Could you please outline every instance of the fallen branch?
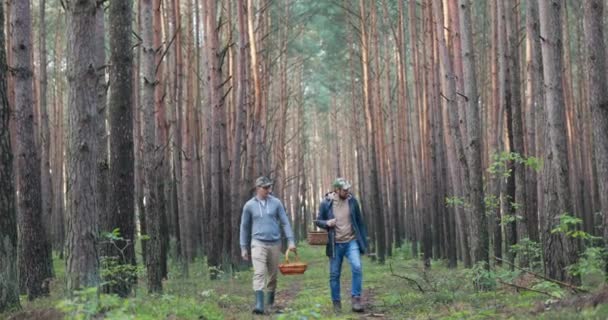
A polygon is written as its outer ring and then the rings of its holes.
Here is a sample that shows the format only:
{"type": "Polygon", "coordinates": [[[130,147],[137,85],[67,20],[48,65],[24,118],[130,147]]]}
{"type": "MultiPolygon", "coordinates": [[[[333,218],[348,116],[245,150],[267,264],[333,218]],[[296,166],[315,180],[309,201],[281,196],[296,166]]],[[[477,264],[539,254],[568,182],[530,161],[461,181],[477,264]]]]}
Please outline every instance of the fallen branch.
{"type": "Polygon", "coordinates": [[[396,274],[396,272],[395,274],[392,267],[392,263],[389,262],[389,266],[391,273],[391,275],[398,278],[403,279],[415,284],[420,292],[425,294],[425,290],[421,287],[417,281],[408,277],[396,274]]]}
{"type": "Polygon", "coordinates": [[[506,285],[522,290],[526,290],[528,291],[540,293],[551,297],[554,298],[559,299],[561,298],[557,296],[548,292],[531,288],[526,287],[511,283],[503,281],[499,279],[497,279],[499,283],[506,285]]]}
{"type": "Polygon", "coordinates": [[[526,269],[517,266],[510,262],[497,257],[494,258],[498,261],[503,262],[519,270],[523,271],[532,275],[538,278],[554,283],[572,290],[573,292],[578,293],[589,293],[589,291],[568,283],[553,279],[545,276],[526,269]]]}

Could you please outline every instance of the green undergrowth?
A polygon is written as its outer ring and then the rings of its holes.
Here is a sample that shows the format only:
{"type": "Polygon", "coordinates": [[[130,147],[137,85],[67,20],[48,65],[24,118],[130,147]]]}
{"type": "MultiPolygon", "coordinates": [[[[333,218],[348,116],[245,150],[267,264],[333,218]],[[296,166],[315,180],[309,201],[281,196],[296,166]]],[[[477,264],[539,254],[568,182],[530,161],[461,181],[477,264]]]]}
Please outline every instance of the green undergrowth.
{"type": "MultiPolygon", "coordinates": [[[[553,284],[505,267],[492,267],[489,271],[483,267],[448,269],[444,261],[433,261],[430,270],[425,270],[419,259],[414,259],[407,248],[394,250],[394,256],[381,265],[367,257],[363,258],[365,313],[361,315],[350,312],[350,271],[346,260],[343,269],[342,284],[343,312],[337,316],[333,313],[329,290],[329,269],[323,246],[313,247],[301,244],[298,249],[301,260],[308,263],[308,268],[304,275],[280,276],[276,304],[284,310],[282,314],[252,317],[253,295],[251,287],[252,270],[243,271],[233,275],[220,273],[220,280],[209,281],[209,271],[202,260],[189,265],[187,277],[178,265],[171,264],[169,279],[164,284],[164,294],[152,295],[146,293],[144,277],[140,277],[138,289],[131,298],[125,299],[112,295],[97,295],[96,289],[85,289],[70,299],[66,298],[64,268],[64,261],[56,258],[54,262],[57,278],[52,284],[51,296],[29,302],[22,298],[23,310],[20,315],[38,310],[53,309],[61,311],[67,319],[291,319],[299,320],[318,319],[563,319],[608,319],[608,304],[600,302],[596,307],[586,303],[565,290],[553,284]],[[517,289],[502,283],[511,283],[545,292],[541,293],[517,289]]],[[[603,276],[587,271],[583,276],[583,286],[594,294],[601,291],[600,287],[604,284],[603,276]]],[[[8,314],[0,315],[0,319],[9,318],[8,314]]]]}

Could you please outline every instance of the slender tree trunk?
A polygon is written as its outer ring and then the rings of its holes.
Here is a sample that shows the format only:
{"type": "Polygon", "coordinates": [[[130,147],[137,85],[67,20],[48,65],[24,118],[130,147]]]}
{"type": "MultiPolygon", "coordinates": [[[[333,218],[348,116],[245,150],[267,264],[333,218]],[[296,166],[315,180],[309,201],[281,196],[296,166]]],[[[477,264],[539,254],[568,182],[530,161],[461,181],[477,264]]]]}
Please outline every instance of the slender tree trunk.
{"type": "MultiPolygon", "coordinates": [[[[488,128],[487,137],[489,150],[488,151],[490,157],[500,151],[502,142],[502,134],[503,130],[502,121],[502,101],[504,101],[502,94],[504,84],[502,84],[502,73],[504,69],[502,58],[503,45],[499,39],[501,33],[499,27],[498,7],[501,1],[492,1],[490,6],[491,10],[492,35],[492,41],[490,58],[491,62],[491,74],[492,84],[491,107],[488,113],[488,128]]],[[[492,222],[494,253],[495,257],[499,258],[503,258],[503,241],[500,205],[494,205],[488,209],[493,210],[493,224],[492,222]]],[[[488,175],[487,180],[489,181],[488,188],[490,198],[497,198],[500,192],[501,179],[493,179],[488,175]]],[[[499,259],[496,264],[502,264],[499,259]]]]}
{"type": "Polygon", "coordinates": [[[370,12],[371,21],[370,36],[370,45],[373,50],[374,62],[372,82],[373,89],[372,94],[374,100],[372,113],[374,122],[371,126],[375,126],[373,138],[375,151],[375,160],[372,159],[372,163],[375,162],[377,169],[378,188],[374,196],[377,198],[376,209],[376,234],[378,246],[378,257],[380,263],[384,263],[385,256],[390,256],[392,244],[390,234],[386,228],[390,219],[387,198],[386,185],[385,181],[388,176],[386,171],[385,150],[386,131],[384,122],[384,103],[381,91],[382,87],[381,84],[382,74],[380,67],[379,39],[377,5],[375,2],[371,7],[370,12]]]}
{"type": "MultiPolygon", "coordinates": [[[[109,30],[109,37],[111,54],[110,59],[110,85],[109,108],[110,134],[110,151],[111,159],[110,174],[112,186],[109,191],[109,199],[110,209],[108,213],[109,222],[104,225],[110,228],[102,231],[110,232],[117,227],[123,240],[114,243],[122,250],[108,250],[107,254],[117,257],[119,264],[128,264],[135,265],[135,246],[134,193],[134,165],[133,132],[132,94],[133,80],[132,73],[133,57],[131,41],[133,0],[111,1],[109,9],[109,21],[111,26],[109,30]]],[[[119,283],[109,290],[123,296],[127,296],[131,290],[131,282],[136,279],[130,279],[123,283],[119,283]]]]}
{"type": "Polygon", "coordinates": [[[158,209],[157,183],[158,175],[156,165],[157,152],[155,140],[155,118],[154,114],[155,108],[155,88],[156,84],[155,65],[156,48],[154,46],[153,0],[142,0],[141,6],[142,28],[142,66],[143,84],[142,107],[143,112],[144,140],[144,190],[146,219],[147,243],[146,265],[148,278],[148,291],[153,292],[162,292],[161,242],[160,233],[161,224],[160,213],[158,209]]]}
{"type": "MultiPolygon", "coordinates": [[[[165,102],[166,92],[166,86],[163,71],[164,63],[162,55],[164,48],[162,43],[162,39],[161,0],[153,0],[153,26],[154,30],[153,41],[153,47],[155,51],[155,82],[154,93],[156,122],[157,134],[155,134],[155,144],[161,148],[158,152],[156,159],[160,178],[156,180],[156,186],[161,223],[161,271],[163,278],[167,278],[167,258],[169,247],[169,222],[170,212],[168,203],[170,198],[169,187],[166,181],[171,181],[171,166],[169,162],[170,156],[169,137],[168,139],[169,124],[167,123],[165,102]]],[[[180,238],[179,232],[176,232],[176,247],[179,253],[180,238]]]]}
{"type": "Polygon", "coordinates": [[[567,274],[566,268],[577,260],[578,249],[575,243],[564,234],[552,232],[559,222],[559,216],[563,214],[573,215],[568,172],[568,152],[566,136],[566,120],[562,76],[562,32],[560,24],[560,19],[562,6],[560,1],[542,0],[539,4],[541,38],[541,45],[543,61],[544,84],[546,89],[545,102],[547,121],[547,148],[543,158],[544,166],[543,174],[544,204],[544,211],[543,239],[545,272],[549,277],[559,280],[578,281],[575,277],[567,274]]]}
{"type": "MultiPolygon", "coordinates": [[[[142,124],[143,120],[141,106],[141,85],[140,76],[142,55],[141,50],[137,50],[135,58],[136,62],[134,67],[135,69],[133,76],[134,94],[135,97],[132,105],[134,117],[134,146],[136,151],[135,156],[135,172],[134,176],[135,182],[136,205],[137,209],[139,228],[138,232],[141,234],[147,234],[146,230],[143,186],[144,184],[143,150],[142,124]]],[[[141,35],[142,27],[142,19],[141,0],[137,0],[137,33],[141,35]]],[[[143,264],[146,265],[146,241],[141,241],[142,259],[143,264]]],[[[141,41],[137,44],[141,45],[141,41]]]]}
{"type": "MultiPolygon", "coordinates": [[[[221,84],[221,71],[219,61],[219,52],[220,52],[216,18],[216,5],[214,0],[204,0],[204,21],[207,43],[206,49],[209,75],[208,76],[210,89],[211,119],[212,118],[210,140],[211,152],[210,156],[211,176],[211,182],[214,188],[208,191],[211,198],[211,221],[208,222],[213,226],[219,226],[222,218],[226,201],[224,199],[224,184],[222,157],[222,142],[226,142],[222,138],[225,122],[223,90],[221,84]]],[[[221,263],[222,246],[215,246],[208,254],[208,262],[209,266],[219,268],[221,263]]],[[[221,239],[220,228],[212,228],[211,240],[214,241],[221,239]]],[[[210,272],[210,279],[216,279],[218,275],[217,272],[210,272]]]]}
{"type": "MultiPolygon", "coordinates": [[[[40,128],[41,170],[41,183],[42,211],[43,221],[48,239],[52,240],[52,207],[54,192],[51,175],[51,156],[50,149],[52,145],[49,122],[48,88],[47,71],[47,49],[46,38],[47,34],[46,5],[46,0],[41,0],[39,4],[39,56],[39,94],[40,128]]],[[[52,251],[52,241],[48,241],[49,253],[52,251]]]]}
{"type": "MultiPolygon", "coordinates": [[[[499,30],[500,35],[499,38],[501,55],[499,59],[502,70],[501,89],[502,98],[500,103],[504,106],[506,120],[508,144],[508,148],[509,152],[517,152],[521,154],[520,150],[516,150],[514,138],[521,139],[521,134],[517,137],[515,131],[516,123],[521,124],[521,116],[517,119],[514,109],[519,108],[518,101],[519,84],[516,80],[519,72],[517,62],[515,60],[518,55],[513,48],[514,37],[512,27],[512,14],[510,10],[511,4],[503,2],[498,4],[499,30]]],[[[523,165],[512,162],[508,162],[507,169],[511,173],[506,179],[504,193],[501,193],[501,202],[503,218],[502,222],[504,226],[507,249],[507,258],[513,265],[515,257],[514,251],[509,249],[517,243],[518,231],[520,224],[524,220],[517,221],[516,217],[517,213],[513,204],[516,200],[516,179],[521,177],[523,165]]]]}
{"type": "MultiPolygon", "coordinates": [[[[361,60],[363,71],[363,84],[364,88],[367,137],[369,159],[370,173],[370,203],[368,206],[373,212],[377,212],[374,223],[375,229],[375,234],[374,239],[376,243],[376,253],[380,262],[384,263],[385,247],[383,224],[384,217],[381,208],[379,172],[379,166],[377,158],[377,147],[374,133],[377,132],[377,123],[374,118],[381,115],[376,113],[375,102],[373,98],[373,87],[369,69],[370,64],[369,55],[369,46],[370,42],[367,33],[367,27],[363,18],[361,20],[361,52],[362,50],[361,60]]],[[[361,17],[365,17],[365,4],[363,0],[360,0],[360,5],[361,17]]],[[[372,212],[367,212],[368,215],[372,212]]]]}
{"type": "Polygon", "coordinates": [[[248,92],[247,71],[247,56],[248,58],[247,45],[248,37],[246,27],[246,9],[244,0],[236,0],[237,9],[238,33],[239,37],[238,44],[236,68],[236,76],[235,125],[235,136],[233,140],[232,150],[231,177],[230,184],[233,188],[234,201],[233,199],[231,213],[233,230],[232,231],[232,259],[233,265],[237,265],[241,264],[241,259],[239,241],[239,233],[237,227],[239,224],[242,206],[246,196],[245,193],[246,187],[241,187],[243,159],[243,152],[245,147],[245,140],[247,113],[247,96],[248,92]]]}
{"type": "Polygon", "coordinates": [[[606,51],[602,24],[604,16],[604,5],[602,1],[598,0],[584,0],[584,27],[585,35],[587,82],[586,84],[589,90],[587,102],[591,108],[593,115],[593,142],[595,154],[595,161],[600,198],[601,211],[603,214],[603,231],[604,239],[608,238],[608,143],[606,139],[606,132],[608,132],[608,98],[605,93],[608,92],[606,57],[606,51]]]}
{"type": "MultiPolygon", "coordinates": [[[[420,136],[418,111],[419,106],[422,102],[422,87],[420,74],[417,70],[421,70],[421,65],[419,57],[418,41],[418,27],[415,22],[418,21],[417,13],[417,3],[411,0],[408,7],[409,20],[410,40],[413,50],[412,59],[414,74],[414,102],[410,107],[410,119],[412,119],[410,126],[408,127],[411,138],[410,149],[412,157],[412,171],[413,180],[412,191],[417,194],[420,194],[420,190],[423,181],[420,172],[422,164],[420,154],[420,136]]],[[[414,215],[411,240],[412,242],[412,255],[418,257],[418,242],[422,240],[420,233],[422,225],[419,218],[421,214],[422,207],[419,195],[413,204],[414,211],[414,215]]]]}
{"type": "MultiPolygon", "coordinates": [[[[507,22],[506,26],[508,39],[508,57],[509,61],[511,93],[511,127],[512,136],[509,141],[512,145],[511,151],[519,154],[525,156],[524,147],[524,128],[523,124],[524,114],[522,111],[521,86],[520,76],[521,72],[520,67],[520,55],[519,42],[520,44],[519,0],[504,9],[507,16],[507,22]]],[[[525,182],[525,167],[523,163],[515,162],[513,175],[514,179],[515,190],[513,199],[516,204],[513,209],[514,215],[523,217],[517,220],[516,232],[517,236],[516,240],[528,237],[528,226],[529,216],[527,194],[525,182]]],[[[521,262],[526,265],[526,261],[521,262]]]]}
{"type": "Polygon", "coordinates": [[[9,104],[7,90],[7,80],[8,70],[6,52],[6,45],[4,29],[5,20],[4,9],[4,3],[0,1],[0,183],[3,187],[0,192],[0,313],[7,311],[15,310],[20,308],[17,260],[17,213],[16,208],[13,169],[13,158],[9,126],[9,104]]]}
{"type": "MultiPolygon", "coordinates": [[[[111,223],[109,198],[110,194],[110,178],[109,143],[108,128],[106,124],[109,119],[109,113],[107,109],[107,93],[106,72],[107,65],[106,61],[105,38],[105,14],[103,6],[96,6],[99,12],[96,16],[94,37],[96,47],[95,51],[96,65],[101,66],[95,71],[98,73],[97,100],[97,116],[98,121],[95,122],[95,132],[99,146],[96,166],[97,174],[96,202],[99,218],[99,227],[101,232],[108,232],[108,229],[113,230],[105,225],[111,223]]],[[[103,262],[107,253],[106,249],[111,245],[102,242],[100,246],[101,268],[105,268],[103,262]]],[[[102,236],[102,241],[108,240],[102,236]]]]}
{"type": "Polygon", "coordinates": [[[480,117],[479,112],[479,101],[478,99],[475,60],[473,49],[472,29],[471,22],[469,0],[459,0],[460,14],[460,29],[462,45],[463,72],[465,88],[465,94],[467,104],[466,111],[466,122],[468,129],[468,133],[466,146],[470,185],[471,223],[476,232],[472,232],[472,245],[474,260],[476,263],[481,262],[489,263],[489,253],[488,230],[487,220],[485,208],[482,175],[481,160],[482,150],[480,117]]]}
{"type": "MultiPolygon", "coordinates": [[[[435,16],[435,25],[437,33],[439,48],[441,72],[441,86],[442,100],[446,103],[441,107],[443,120],[443,129],[445,132],[445,143],[447,147],[447,158],[451,179],[453,184],[453,188],[457,193],[452,196],[462,197],[468,195],[467,188],[463,183],[460,172],[466,173],[467,164],[465,158],[461,133],[458,123],[458,106],[456,86],[456,78],[446,43],[443,30],[443,13],[441,7],[441,0],[435,0],[434,6],[435,16]]],[[[460,219],[460,226],[468,226],[467,219],[464,215],[464,211],[459,208],[456,211],[461,214],[460,219]]],[[[469,232],[462,230],[461,234],[469,232]]],[[[468,241],[466,247],[468,248],[468,241]]]]}
{"type": "MultiPolygon", "coordinates": [[[[542,77],[540,45],[540,37],[538,19],[538,0],[528,0],[526,8],[526,100],[525,114],[526,138],[526,156],[538,156],[537,147],[537,140],[540,135],[539,128],[536,123],[542,111],[541,105],[544,100],[542,96],[542,77]]],[[[526,172],[527,208],[527,219],[528,235],[531,240],[537,242],[539,241],[538,223],[538,209],[537,174],[534,169],[528,168],[526,172]]]]}
{"type": "Polygon", "coordinates": [[[194,244],[192,232],[194,225],[191,220],[192,218],[192,212],[185,198],[186,194],[184,189],[187,178],[184,173],[184,167],[183,162],[186,161],[183,156],[184,144],[182,130],[185,130],[185,121],[182,104],[184,71],[182,51],[182,32],[180,0],[171,0],[165,2],[166,6],[171,1],[171,10],[168,14],[173,25],[169,28],[169,32],[167,42],[173,39],[173,63],[172,74],[173,84],[172,89],[169,94],[171,98],[173,115],[172,120],[172,131],[175,142],[173,153],[174,155],[174,166],[176,202],[178,209],[181,248],[184,259],[184,271],[187,271],[187,263],[194,259],[194,244]]]}
{"type": "MultiPolygon", "coordinates": [[[[65,170],[64,163],[65,139],[64,102],[63,95],[64,91],[64,82],[61,80],[56,80],[54,87],[54,120],[54,130],[53,183],[55,192],[53,202],[53,215],[52,220],[53,230],[52,245],[59,250],[59,258],[64,259],[65,239],[65,222],[66,218],[63,185],[64,187],[64,178],[65,170]]],[[[66,26],[59,22],[64,19],[58,19],[55,40],[55,52],[54,65],[59,65],[63,58],[64,41],[60,41],[61,32],[57,32],[60,28],[64,29],[66,26]]],[[[54,79],[60,79],[63,74],[59,72],[59,68],[54,68],[54,79]]]]}
{"type": "Polygon", "coordinates": [[[32,23],[30,2],[16,1],[11,5],[10,19],[13,26],[11,37],[11,50],[15,58],[11,67],[11,72],[15,85],[15,99],[14,116],[16,131],[16,143],[15,147],[16,163],[17,209],[20,247],[19,262],[21,283],[30,300],[49,293],[48,280],[52,275],[51,255],[47,240],[43,220],[41,190],[40,159],[37,152],[35,133],[36,121],[34,114],[35,105],[32,96],[33,88],[32,49],[32,23]]]}
{"type": "Polygon", "coordinates": [[[91,27],[97,24],[97,15],[104,11],[97,10],[97,0],[71,1],[67,7],[68,18],[68,73],[69,95],[68,105],[69,111],[67,138],[67,182],[69,186],[67,190],[67,220],[68,224],[67,251],[68,252],[66,273],[68,290],[72,292],[76,290],[99,285],[98,235],[99,231],[99,212],[96,205],[97,171],[90,168],[97,168],[98,155],[100,146],[95,131],[98,120],[98,95],[100,79],[97,71],[100,67],[96,57],[98,48],[95,36],[91,34],[91,27]]]}

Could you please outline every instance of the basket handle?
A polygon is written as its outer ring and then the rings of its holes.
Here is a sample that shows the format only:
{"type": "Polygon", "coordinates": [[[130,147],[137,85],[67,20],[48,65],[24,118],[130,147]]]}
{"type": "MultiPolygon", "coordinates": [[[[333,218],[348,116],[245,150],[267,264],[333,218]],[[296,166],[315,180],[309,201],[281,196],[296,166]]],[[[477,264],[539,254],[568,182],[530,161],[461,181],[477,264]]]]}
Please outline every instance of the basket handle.
{"type": "MultiPolygon", "coordinates": [[[[285,263],[289,263],[289,255],[290,249],[287,249],[286,253],[285,254],[285,263]]],[[[295,258],[296,262],[299,262],[299,257],[297,253],[297,251],[293,252],[295,253],[295,258]]]]}

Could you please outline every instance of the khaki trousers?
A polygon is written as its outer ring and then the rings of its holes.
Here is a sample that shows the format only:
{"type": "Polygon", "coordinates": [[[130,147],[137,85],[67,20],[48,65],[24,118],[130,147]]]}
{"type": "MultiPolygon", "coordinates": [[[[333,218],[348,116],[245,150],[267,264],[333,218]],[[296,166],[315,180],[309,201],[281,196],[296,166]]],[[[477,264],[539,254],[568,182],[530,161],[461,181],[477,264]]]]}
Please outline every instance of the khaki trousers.
{"type": "Polygon", "coordinates": [[[263,290],[265,286],[265,281],[267,281],[266,288],[268,292],[274,292],[276,289],[279,260],[281,255],[281,247],[280,243],[270,245],[268,244],[263,244],[254,241],[251,248],[252,252],[252,262],[254,270],[253,281],[253,290],[256,291],[263,290]]]}

